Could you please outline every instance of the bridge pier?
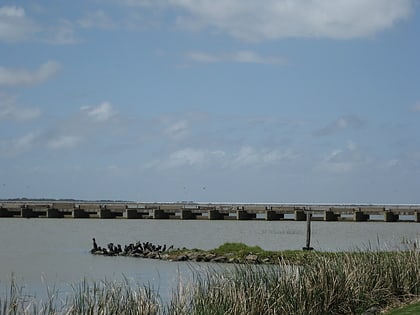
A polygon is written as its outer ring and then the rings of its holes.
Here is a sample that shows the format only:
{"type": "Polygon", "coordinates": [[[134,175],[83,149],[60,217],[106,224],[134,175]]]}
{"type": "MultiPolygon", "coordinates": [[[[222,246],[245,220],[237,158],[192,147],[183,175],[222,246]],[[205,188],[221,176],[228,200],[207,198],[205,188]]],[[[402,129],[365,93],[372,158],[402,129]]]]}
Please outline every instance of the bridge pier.
{"type": "Polygon", "coordinates": [[[306,215],[304,210],[295,210],[294,213],[294,220],[297,221],[306,221],[306,215]]]}
{"type": "Polygon", "coordinates": [[[198,214],[194,213],[190,210],[183,209],[182,211],[181,209],[181,220],[190,219],[196,219],[197,215],[198,214]]]}
{"type": "Polygon", "coordinates": [[[58,210],[58,209],[53,208],[50,208],[46,209],[46,217],[49,218],[62,218],[64,217],[63,213],[58,210]]]}
{"type": "Polygon", "coordinates": [[[36,214],[32,211],[34,210],[25,206],[21,208],[21,217],[24,218],[32,218],[36,217],[36,214]]]}
{"type": "Polygon", "coordinates": [[[360,222],[369,220],[370,216],[369,215],[364,213],[365,212],[357,211],[353,213],[353,221],[360,222]]]}
{"type": "Polygon", "coordinates": [[[75,218],[88,218],[90,217],[89,214],[82,209],[78,208],[76,208],[72,210],[72,217],[75,218]]]}
{"type": "Polygon", "coordinates": [[[275,220],[279,220],[284,219],[284,214],[280,213],[276,213],[276,212],[271,210],[267,210],[265,213],[265,219],[268,221],[275,220]]]}
{"type": "Polygon", "coordinates": [[[98,210],[98,217],[102,219],[110,219],[115,218],[114,212],[113,214],[110,209],[102,208],[98,210]]]}
{"type": "Polygon", "coordinates": [[[154,209],[153,212],[153,219],[169,219],[169,214],[164,212],[163,210],[158,209],[154,209]]]}
{"type": "Polygon", "coordinates": [[[8,210],[7,208],[0,207],[0,217],[11,217],[12,215],[8,210]]]}
{"type": "Polygon", "coordinates": [[[127,219],[135,219],[139,218],[139,216],[137,212],[137,209],[126,209],[123,213],[123,217],[127,219]]]}
{"type": "Polygon", "coordinates": [[[387,222],[394,222],[398,221],[399,217],[399,215],[392,213],[394,212],[388,211],[384,211],[384,221],[387,222]]]}
{"type": "Polygon", "coordinates": [[[211,220],[220,220],[224,218],[224,215],[217,210],[209,210],[208,213],[208,219],[211,220]]]}
{"type": "Polygon", "coordinates": [[[414,214],[414,221],[418,223],[419,221],[420,223],[420,212],[417,212],[417,210],[414,214]]]}
{"type": "Polygon", "coordinates": [[[324,211],[324,221],[337,221],[337,220],[339,216],[340,215],[336,214],[332,211],[328,210],[329,211],[324,211]]]}
{"type": "Polygon", "coordinates": [[[247,211],[241,210],[237,210],[236,213],[236,219],[239,220],[250,220],[256,217],[256,214],[252,213],[248,213],[247,211]]]}

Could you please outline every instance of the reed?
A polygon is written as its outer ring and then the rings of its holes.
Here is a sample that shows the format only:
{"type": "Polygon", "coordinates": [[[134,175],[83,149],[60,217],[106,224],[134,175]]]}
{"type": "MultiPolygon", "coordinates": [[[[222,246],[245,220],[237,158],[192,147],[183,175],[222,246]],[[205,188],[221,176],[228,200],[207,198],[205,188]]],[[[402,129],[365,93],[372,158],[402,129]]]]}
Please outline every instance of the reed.
{"type": "Polygon", "coordinates": [[[193,280],[187,283],[180,282],[169,301],[162,301],[157,290],[150,285],[134,286],[126,280],[121,283],[104,281],[100,282],[92,282],[84,281],[72,287],[72,292],[63,298],[51,289],[45,302],[37,301],[34,297],[27,295],[13,281],[9,292],[4,297],[0,296],[0,315],[11,314],[171,314],[179,315],[190,314],[315,314],[359,314],[372,307],[380,309],[420,296],[420,252],[414,249],[400,252],[362,252],[327,254],[314,252],[306,262],[300,259],[300,265],[291,265],[282,260],[273,265],[255,265],[247,264],[235,265],[220,272],[220,268],[208,270],[205,276],[195,272],[193,280]]]}
{"type": "Polygon", "coordinates": [[[89,283],[85,280],[78,284],[72,286],[72,291],[64,296],[60,296],[56,290],[51,290],[47,288],[47,297],[45,301],[37,300],[35,296],[28,295],[24,292],[23,288],[18,286],[12,278],[10,292],[4,297],[0,297],[0,315],[59,314],[73,315],[86,314],[104,315],[111,314],[151,314],[149,315],[161,314],[161,303],[158,295],[153,289],[151,285],[133,287],[126,279],[122,282],[101,281],[89,283]]]}
{"type": "Polygon", "coordinates": [[[311,264],[299,266],[289,266],[283,263],[263,267],[251,265],[239,266],[230,275],[210,273],[206,280],[196,283],[197,288],[191,300],[190,314],[206,314],[206,309],[215,314],[357,314],[373,306],[380,308],[418,296],[420,292],[420,256],[418,251],[389,253],[354,253],[330,255],[316,255],[316,259],[311,259],[311,264]]]}

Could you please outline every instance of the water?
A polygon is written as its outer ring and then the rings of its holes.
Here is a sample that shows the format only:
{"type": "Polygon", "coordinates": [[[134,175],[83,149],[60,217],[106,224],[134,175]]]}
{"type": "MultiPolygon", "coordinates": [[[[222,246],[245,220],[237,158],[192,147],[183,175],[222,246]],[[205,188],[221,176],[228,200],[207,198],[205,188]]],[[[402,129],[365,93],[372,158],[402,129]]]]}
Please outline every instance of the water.
{"type": "MultiPolygon", "coordinates": [[[[212,249],[226,242],[241,242],[250,245],[257,245],[267,250],[291,250],[300,249],[305,245],[306,233],[306,222],[284,221],[215,221],[141,220],[67,219],[39,219],[1,218],[0,226],[0,295],[8,288],[12,273],[20,285],[24,285],[25,289],[39,294],[48,286],[54,285],[58,288],[64,288],[79,282],[85,278],[89,280],[123,280],[124,277],[137,284],[149,284],[158,289],[161,295],[168,296],[180,279],[185,282],[190,281],[193,271],[204,272],[209,264],[201,263],[168,262],[156,260],[127,257],[105,257],[91,255],[89,251],[92,246],[91,240],[94,236],[101,247],[111,242],[115,244],[126,244],[138,241],[172,245],[176,248],[191,248],[212,249]]],[[[420,224],[403,222],[388,223],[378,222],[312,222],[312,231],[311,246],[318,250],[329,251],[347,251],[357,249],[392,249],[405,248],[407,244],[420,241],[420,224]]]]}

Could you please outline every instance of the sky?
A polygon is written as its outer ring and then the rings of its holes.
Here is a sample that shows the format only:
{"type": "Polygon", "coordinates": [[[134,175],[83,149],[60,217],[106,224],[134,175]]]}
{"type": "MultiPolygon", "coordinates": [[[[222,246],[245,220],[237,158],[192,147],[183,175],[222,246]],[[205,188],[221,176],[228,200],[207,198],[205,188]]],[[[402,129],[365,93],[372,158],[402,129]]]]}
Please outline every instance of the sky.
{"type": "Polygon", "coordinates": [[[420,2],[416,0],[136,0],[11,1],[0,0],[0,198],[69,198],[91,200],[169,201],[279,203],[420,203],[420,2]]]}

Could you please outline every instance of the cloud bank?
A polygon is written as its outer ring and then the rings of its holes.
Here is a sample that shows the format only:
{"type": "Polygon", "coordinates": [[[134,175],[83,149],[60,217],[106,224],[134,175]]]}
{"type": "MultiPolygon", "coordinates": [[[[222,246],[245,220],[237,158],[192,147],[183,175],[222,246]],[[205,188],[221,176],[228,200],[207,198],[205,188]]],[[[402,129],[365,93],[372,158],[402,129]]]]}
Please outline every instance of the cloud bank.
{"type": "Polygon", "coordinates": [[[203,52],[191,52],[185,55],[188,60],[200,63],[209,63],[228,62],[245,63],[268,64],[273,65],[286,63],[286,59],[279,57],[272,57],[262,56],[253,51],[246,50],[242,50],[236,52],[224,54],[211,54],[203,52]]]}
{"type": "Polygon", "coordinates": [[[27,17],[24,9],[20,7],[12,6],[0,6],[0,41],[10,42],[14,42],[22,40],[27,38],[31,34],[38,31],[39,27],[31,20],[27,17]]]}
{"type": "Polygon", "coordinates": [[[60,66],[58,62],[52,61],[48,61],[40,66],[37,70],[33,71],[22,69],[11,69],[0,67],[0,86],[13,86],[32,85],[36,85],[41,83],[49,79],[53,76],[58,72],[60,66]]]}
{"type": "Polygon", "coordinates": [[[221,0],[164,0],[158,1],[130,0],[122,2],[126,5],[134,6],[153,7],[161,9],[168,8],[176,8],[178,13],[175,23],[180,27],[194,31],[206,29],[228,34],[239,39],[254,41],[259,40],[273,40],[285,38],[307,37],[341,39],[362,38],[371,36],[390,28],[400,21],[409,17],[415,2],[411,0],[339,0],[335,1],[325,0],[293,0],[266,0],[263,5],[259,0],[233,0],[229,1],[221,0]]]}
{"type": "Polygon", "coordinates": [[[3,120],[22,122],[33,120],[39,117],[41,113],[40,109],[33,107],[27,107],[21,106],[16,103],[16,98],[0,92],[0,121],[3,120]]]}

